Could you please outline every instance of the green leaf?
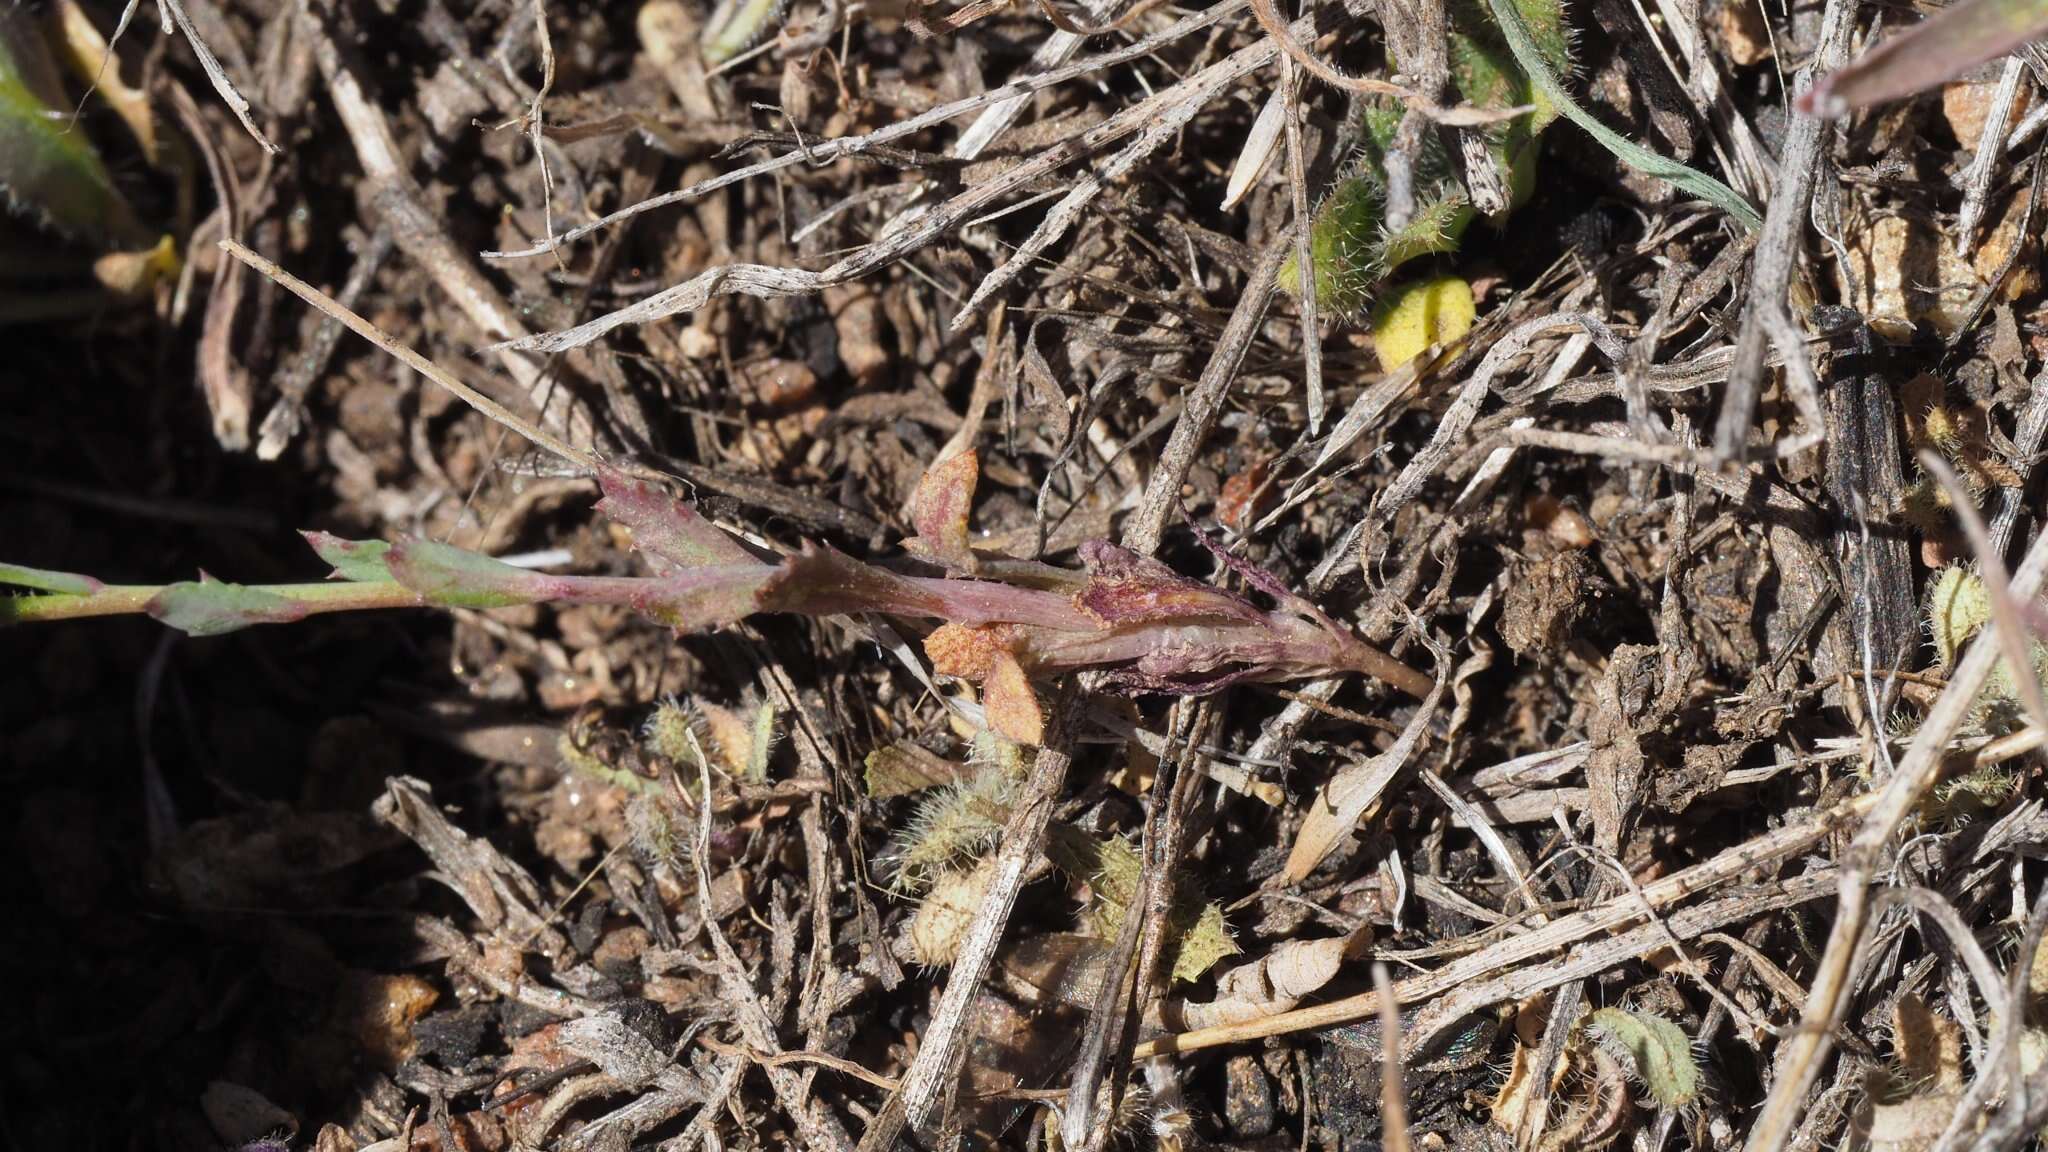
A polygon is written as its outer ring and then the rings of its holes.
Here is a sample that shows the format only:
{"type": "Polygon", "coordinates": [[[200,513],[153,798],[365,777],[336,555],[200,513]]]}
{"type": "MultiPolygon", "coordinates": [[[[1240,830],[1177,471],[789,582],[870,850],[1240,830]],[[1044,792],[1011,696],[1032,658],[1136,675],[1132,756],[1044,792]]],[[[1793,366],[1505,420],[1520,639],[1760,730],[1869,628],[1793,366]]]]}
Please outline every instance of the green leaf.
{"type": "Polygon", "coordinates": [[[534,573],[464,549],[417,538],[406,538],[388,547],[384,560],[392,578],[436,605],[446,607],[491,608],[529,603],[547,598],[546,580],[534,573]]]}
{"type": "MultiPolygon", "coordinates": [[[[1092,932],[1101,938],[1115,938],[1141,888],[1142,866],[1137,849],[1128,841],[1115,835],[1102,840],[1072,825],[1056,823],[1049,827],[1045,853],[1055,866],[1090,888],[1092,901],[1087,916],[1092,932]]],[[[1167,921],[1166,947],[1174,981],[1194,981],[1217,962],[1239,953],[1220,905],[1205,901],[1192,879],[1177,874],[1173,879],[1175,889],[1167,921]]]]}
{"type": "Polygon", "coordinates": [[[760,39],[781,10],[784,0],[743,0],[731,9],[726,19],[706,27],[701,34],[703,59],[708,64],[715,66],[726,63],[760,39]]]}
{"type": "Polygon", "coordinates": [[[1379,263],[1388,273],[1411,260],[1427,255],[1455,251],[1473,215],[1471,205],[1462,192],[1443,193],[1440,198],[1418,203],[1407,225],[1401,229],[1388,231],[1382,239],[1379,263]]]}
{"type": "Polygon", "coordinates": [[[1688,1037],[1677,1024],[1653,1014],[1606,1007],[1589,1014],[1584,1025],[1616,1057],[1626,1057],[1661,1108],[1681,1108],[1693,1101],[1698,1095],[1699,1074],[1688,1037]]]}
{"type": "Polygon", "coordinates": [[[764,701],[757,710],[752,724],[751,739],[747,759],[747,779],[754,783],[764,783],[767,779],[770,758],[777,740],[778,732],[776,724],[778,713],[773,703],[764,701]]]}
{"type": "Polygon", "coordinates": [[[24,6],[10,5],[0,12],[0,198],[17,213],[63,234],[110,246],[147,247],[130,207],[116,189],[96,151],[74,121],[38,20],[40,13],[24,6]]]}
{"type": "MultiPolygon", "coordinates": [[[[1384,210],[1384,192],[1377,169],[1362,166],[1358,175],[1339,180],[1311,213],[1309,252],[1316,298],[1326,314],[1343,317],[1360,312],[1381,272],[1377,265],[1376,251],[1384,210]]],[[[1280,287],[1291,294],[1299,295],[1304,281],[1296,256],[1289,255],[1280,272],[1280,287]]]]}
{"type": "MultiPolygon", "coordinates": [[[[1513,147],[1516,138],[1529,139],[1555,119],[1558,111],[1518,62],[1499,25],[1478,0],[1465,0],[1453,6],[1453,24],[1449,39],[1452,74],[1463,98],[1477,107],[1499,110],[1534,104],[1534,114],[1497,127],[1493,132],[1503,144],[1513,147]]],[[[1534,48],[1551,76],[1564,77],[1571,68],[1571,47],[1562,4],[1555,0],[1515,0],[1515,8],[1534,48]]]]}
{"type": "Polygon", "coordinates": [[[1496,21],[1515,58],[1539,94],[1621,160],[1642,173],[1667,182],[1724,210],[1750,231],[1758,229],[1763,221],[1758,210],[1739,194],[1715,178],[1648,149],[1613,131],[1574,102],[1550,67],[1516,5],[1509,0],[1488,0],[1496,21]]]}
{"type": "Polygon", "coordinates": [[[105,587],[103,582],[86,575],[40,569],[16,565],[0,564],[0,585],[9,585],[53,593],[80,595],[91,595],[105,587]]]}
{"type": "Polygon", "coordinates": [[[146,612],[164,624],[194,636],[219,635],[257,624],[294,622],[306,616],[305,606],[288,598],[248,586],[206,579],[199,581],[168,585],[147,603],[146,612]]]}
{"type": "Polygon", "coordinates": [[[387,581],[393,578],[386,561],[391,545],[382,541],[357,541],[344,539],[324,532],[309,531],[301,533],[322,560],[330,564],[341,579],[357,582],[387,581]]]}

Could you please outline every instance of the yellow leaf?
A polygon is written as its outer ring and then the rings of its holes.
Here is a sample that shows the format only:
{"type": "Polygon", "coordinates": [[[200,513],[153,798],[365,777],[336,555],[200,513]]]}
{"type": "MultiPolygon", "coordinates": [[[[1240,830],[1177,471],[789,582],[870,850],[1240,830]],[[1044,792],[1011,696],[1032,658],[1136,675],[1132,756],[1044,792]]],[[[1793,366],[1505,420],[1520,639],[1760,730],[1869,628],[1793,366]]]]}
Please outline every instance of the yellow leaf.
{"type": "Polygon", "coordinates": [[[1471,328],[1477,312],[1469,283],[1453,276],[1411,283],[1391,290],[1375,312],[1373,327],[1375,345],[1382,368],[1391,372],[1437,344],[1446,344],[1462,338],[1471,328]]]}

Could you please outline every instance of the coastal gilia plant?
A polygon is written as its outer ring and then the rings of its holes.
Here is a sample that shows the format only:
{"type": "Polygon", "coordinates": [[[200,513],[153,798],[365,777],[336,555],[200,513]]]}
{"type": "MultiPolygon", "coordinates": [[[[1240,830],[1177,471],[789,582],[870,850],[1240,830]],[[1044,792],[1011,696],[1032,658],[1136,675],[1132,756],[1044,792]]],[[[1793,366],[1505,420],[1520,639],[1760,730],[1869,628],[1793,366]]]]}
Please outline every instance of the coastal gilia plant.
{"type": "Polygon", "coordinates": [[[340,611],[414,607],[490,608],[539,603],[620,605],[682,631],[712,630],[758,613],[841,615],[869,612],[943,622],[924,642],[936,672],[980,684],[991,727],[1021,744],[1040,743],[1044,720],[1030,678],[1081,669],[1102,670],[1108,685],[1142,693],[1201,694],[1236,683],[1362,672],[1419,698],[1431,688],[1431,679],[1384,654],[1269,577],[1221,553],[1274,607],[1185,578],[1159,562],[1098,539],[1082,546],[1083,571],[981,556],[968,543],[968,512],[978,478],[978,460],[971,450],[934,466],[921,483],[911,510],[918,534],[905,548],[951,574],[943,577],[904,575],[813,544],[790,556],[763,558],[654,485],[607,465],[597,466],[602,511],[629,530],[652,572],[643,577],[557,575],[522,569],[461,548],[409,536],[393,542],[347,540],[316,531],[304,537],[333,571],[328,581],[249,587],[207,577],[168,585],[111,585],[85,575],[0,564],[0,582],[28,592],[0,599],[0,624],[143,613],[195,637],[340,611]]]}

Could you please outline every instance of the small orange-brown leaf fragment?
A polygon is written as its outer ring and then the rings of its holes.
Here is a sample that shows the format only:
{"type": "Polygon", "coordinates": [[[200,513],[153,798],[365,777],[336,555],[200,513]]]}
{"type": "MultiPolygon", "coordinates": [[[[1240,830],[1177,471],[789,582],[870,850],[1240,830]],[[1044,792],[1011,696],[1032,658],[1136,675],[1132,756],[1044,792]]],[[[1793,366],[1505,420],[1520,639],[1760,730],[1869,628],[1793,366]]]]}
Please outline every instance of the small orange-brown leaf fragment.
{"type": "Polygon", "coordinates": [[[411,974],[351,973],[336,1006],[345,1027],[356,1040],[359,1048],[382,1067],[395,1068],[414,1054],[411,1027],[437,1002],[438,992],[431,983],[411,974]]]}
{"type": "Polygon", "coordinates": [[[976,563],[968,539],[968,520],[981,468],[977,452],[972,448],[936,462],[922,475],[907,510],[918,535],[905,541],[905,548],[920,558],[956,571],[973,571],[976,563]]]}
{"type": "Polygon", "coordinates": [[[1223,482],[1215,503],[1216,520],[1230,530],[1241,534],[1247,531],[1269,500],[1270,490],[1264,488],[1269,469],[1267,462],[1261,461],[1245,469],[1231,474],[1223,482]]]}
{"type": "Polygon", "coordinates": [[[990,672],[983,682],[983,704],[990,727],[999,734],[1021,745],[1037,746],[1042,742],[1044,725],[1043,714],[1024,668],[1008,651],[996,653],[990,672]]]}
{"type": "Polygon", "coordinates": [[[1010,629],[1003,625],[972,626],[949,623],[940,626],[925,638],[924,647],[936,673],[978,682],[989,676],[998,654],[1007,655],[1011,640],[1010,629]]]}

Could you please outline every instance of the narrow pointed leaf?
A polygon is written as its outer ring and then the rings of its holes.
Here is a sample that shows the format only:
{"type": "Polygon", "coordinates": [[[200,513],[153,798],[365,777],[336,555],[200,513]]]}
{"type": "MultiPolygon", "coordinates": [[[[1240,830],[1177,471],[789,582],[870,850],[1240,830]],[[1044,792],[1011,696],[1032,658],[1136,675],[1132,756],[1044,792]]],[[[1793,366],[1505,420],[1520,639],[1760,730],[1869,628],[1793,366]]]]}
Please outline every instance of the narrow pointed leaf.
{"type": "Polygon", "coordinates": [[[148,615],[191,636],[209,636],[223,634],[257,624],[294,622],[306,616],[305,605],[261,589],[211,579],[169,585],[147,603],[148,615]]]}
{"type": "Polygon", "coordinates": [[[102,581],[83,575],[0,563],[0,585],[8,585],[52,593],[80,595],[91,595],[105,587],[102,581]]]}
{"type": "Polygon", "coordinates": [[[2002,57],[2048,35],[2048,0],[1962,0],[1905,32],[1891,36],[1847,66],[1818,80],[1797,102],[1804,114],[1831,117],[1937,87],[1988,61],[2002,57]]]}
{"type": "Polygon", "coordinates": [[[1496,21],[1515,59],[1528,76],[1536,92],[1623,162],[1640,172],[1673,185],[1724,210],[1751,232],[1761,227],[1761,213],[1742,196],[1717,179],[1653,151],[1614,131],[1576,103],[1549,65],[1521,13],[1510,0],[1488,0],[1496,21]]]}
{"type": "Polygon", "coordinates": [[[382,541],[357,541],[344,539],[324,532],[309,531],[301,533],[320,558],[334,568],[336,575],[345,580],[359,582],[389,580],[393,578],[387,564],[390,545],[382,541]]]}

